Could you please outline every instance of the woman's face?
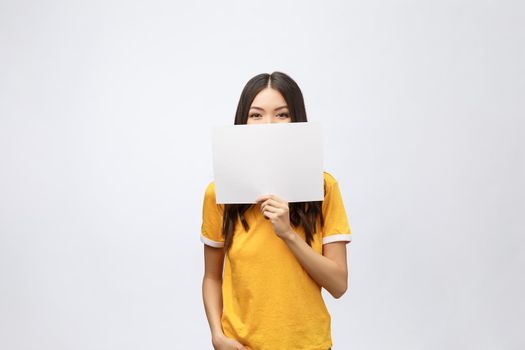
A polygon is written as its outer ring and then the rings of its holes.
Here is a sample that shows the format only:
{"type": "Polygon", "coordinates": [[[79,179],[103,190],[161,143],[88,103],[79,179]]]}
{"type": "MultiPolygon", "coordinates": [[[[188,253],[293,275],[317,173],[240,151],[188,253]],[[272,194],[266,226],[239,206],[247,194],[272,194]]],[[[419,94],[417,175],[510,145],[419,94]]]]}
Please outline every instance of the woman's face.
{"type": "Polygon", "coordinates": [[[291,117],[285,100],[279,91],[272,88],[265,88],[256,95],[250,107],[248,115],[247,124],[276,123],[291,123],[291,117]]]}

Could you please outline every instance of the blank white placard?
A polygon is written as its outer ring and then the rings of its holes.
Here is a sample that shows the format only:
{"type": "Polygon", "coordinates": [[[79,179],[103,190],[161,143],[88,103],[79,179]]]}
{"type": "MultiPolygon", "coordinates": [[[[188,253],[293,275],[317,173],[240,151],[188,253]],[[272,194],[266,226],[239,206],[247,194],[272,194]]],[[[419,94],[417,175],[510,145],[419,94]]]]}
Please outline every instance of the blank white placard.
{"type": "Polygon", "coordinates": [[[242,125],[214,126],[212,132],[213,160],[213,166],[217,203],[255,203],[255,199],[261,194],[274,194],[289,202],[316,201],[324,199],[323,182],[323,157],[321,125],[317,122],[296,122],[294,123],[273,123],[242,125]]]}

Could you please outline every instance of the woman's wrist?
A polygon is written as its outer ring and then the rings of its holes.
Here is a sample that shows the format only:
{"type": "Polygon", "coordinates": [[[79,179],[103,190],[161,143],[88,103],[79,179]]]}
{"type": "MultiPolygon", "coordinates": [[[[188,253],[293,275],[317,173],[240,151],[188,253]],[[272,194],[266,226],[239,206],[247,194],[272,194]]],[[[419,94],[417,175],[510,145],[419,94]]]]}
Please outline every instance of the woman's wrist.
{"type": "Polygon", "coordinates": [[[296,238],[297,234],[293,229],[294,228],[291,228],[285,232],[282,238],[285,242],[291,242],[296,238]]]}
{"type": "Polygon", "coordinates": [[[214,333],[212,333],[212,337],[211,342],[212,340],[212,345],[215,347],[222,343],[222,338],[223,340],[225,336],[222,330],[214,333]]]}

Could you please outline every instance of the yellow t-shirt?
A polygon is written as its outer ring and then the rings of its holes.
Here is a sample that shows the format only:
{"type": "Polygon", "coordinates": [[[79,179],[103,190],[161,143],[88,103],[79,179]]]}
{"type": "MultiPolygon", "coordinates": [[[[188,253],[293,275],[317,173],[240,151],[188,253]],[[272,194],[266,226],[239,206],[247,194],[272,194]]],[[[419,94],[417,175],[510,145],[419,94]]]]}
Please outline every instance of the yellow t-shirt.
{"type": "MultiPolygon", "coordinates": [[[[223,301],[222,328],[225,335],[235,339],[254,350],[326,350],[332,346],[331,329],[331,319],[321,294],[321,288],[307,273],[283,240],[276,235],[270,221],[265,218],[255,204],[245,212],[245,217],[250,227],[249,231],[245,232],[239,218],[235,228],[232,246],[225,258],[222,287],[223,301]]],[[[322,208],[325,222],[322,232],[318,221],[317,231],[312,242],[312,247],[318,254],[322,254],[322,244],[338,241],[351,242],[351,233],[337,181],[331,174],[323,172],[326,190],[322,208]]],[[[203,205],[203,215],[200,239],[204,244],[218,248],[224,247],[224,238],[221,231],[224,205],[216,203],[214,181],[206,187],[203,205]]],[[[293,229],[305,240],[305,235],[302,226],[293,229]]]]}

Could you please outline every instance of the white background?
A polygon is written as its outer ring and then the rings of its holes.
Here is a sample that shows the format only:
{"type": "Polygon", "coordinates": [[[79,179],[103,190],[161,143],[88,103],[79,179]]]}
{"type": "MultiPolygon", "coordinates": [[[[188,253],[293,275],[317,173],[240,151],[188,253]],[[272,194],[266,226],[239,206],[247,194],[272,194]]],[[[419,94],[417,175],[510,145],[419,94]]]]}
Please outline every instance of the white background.
{"type": "Polygon", "coordinates": [[[524,229],[525,5],[520,1],[337,1],[307,2],[265,1],[180,2],[166,1],[0,1],[0,349],[211,349],[210,334],[202,302],[203,245],[199,239],[203,193],[211,178],[211,125],[232,123],[242,86],[255,74],[277,70],[290,74],[303,90],[309,119],[324,123],[325,168],[339,180],[354,238],[348,247],[350,272],[348,292],[338,300],[323,291],[332,319],[334,350],[413,349],[524,349],[524,229]]]}

